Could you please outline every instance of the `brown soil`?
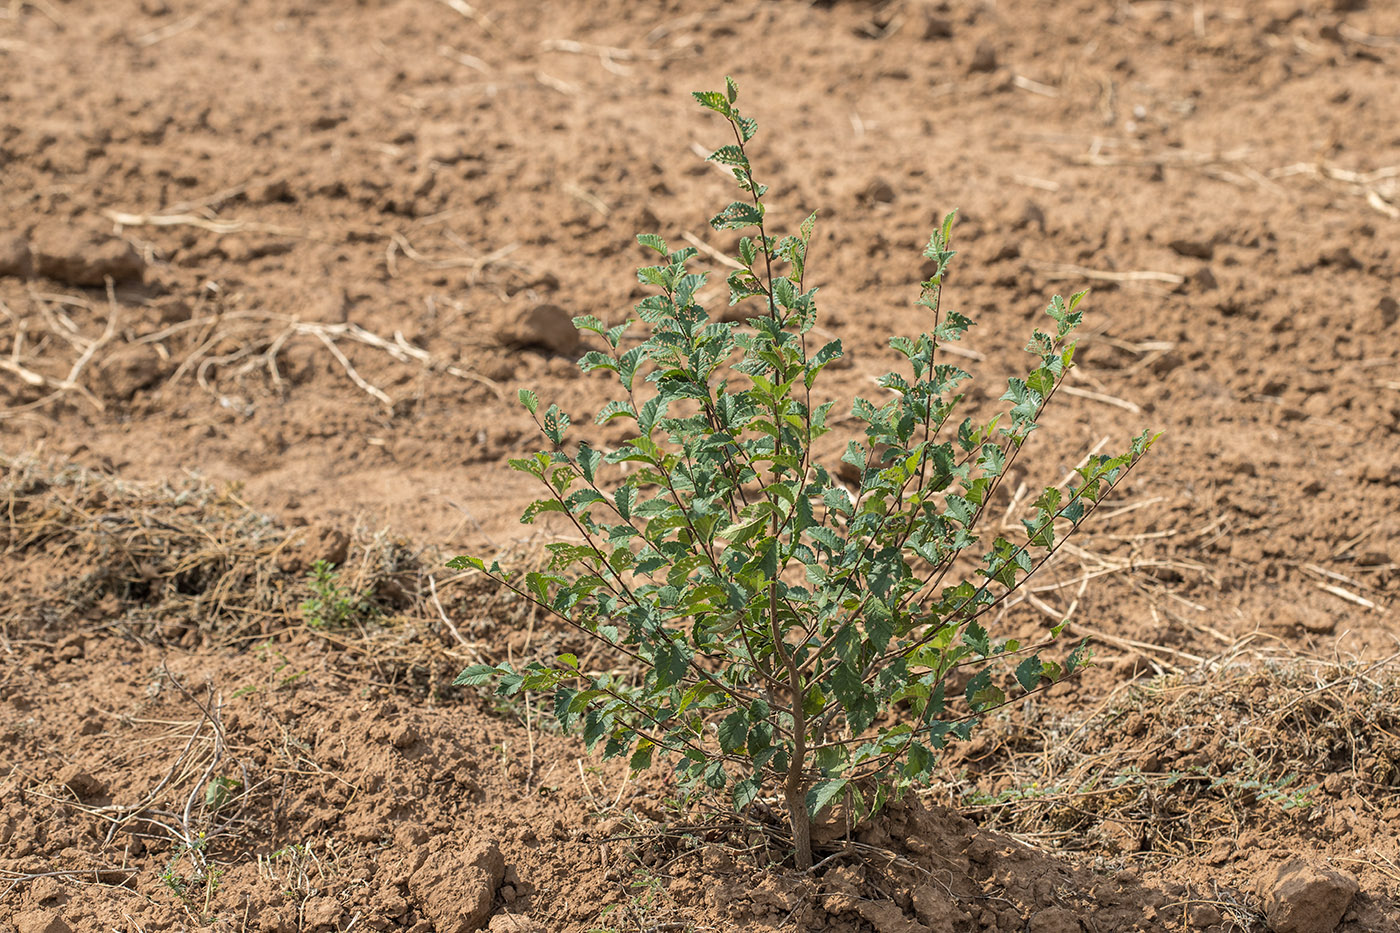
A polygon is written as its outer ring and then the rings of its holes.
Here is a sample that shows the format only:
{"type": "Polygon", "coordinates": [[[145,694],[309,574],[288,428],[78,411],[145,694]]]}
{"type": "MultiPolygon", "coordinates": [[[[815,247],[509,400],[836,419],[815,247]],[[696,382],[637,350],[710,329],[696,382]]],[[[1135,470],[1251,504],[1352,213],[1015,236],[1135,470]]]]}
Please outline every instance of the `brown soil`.
{"type": "Polygon", "coordinates": [[[377,0],[348,3],[18,2],[0,6],[0,453],[4,458],[0,632],[0,930],[684,930],[1019,931],[1400,929],[1400,671],[1400,311],[1400,9],[1381,0],[1127,3],[543,3],[377,0]],[[446,685],[463,664],[584,648],[479,583],[442,571],[450,553],[507,551],[526,562],[537,545],[514,521],[532,492],[504,462],[537,443],[514,389],[527,385],[587,423],[608,389],[573,367],[582,346],[560,321],[580,312],[618,321],[636,299],[637,231],[730,247],[705,225],[731,188],[694,150],[721,142],[685,92],[715,86],[733,73],[760,128],[755,162],[783,219],[822,210],[813,260],[826,328],[843,340],[854,365],[832,373],[832,392],[863,393],[890,362],[886,336],[910,330],[926,234],[945,209],[961,208],[949,299],[975,313],[982,399],[994,398],[1050,293],[1094,285],[1079,370],[1030,452],[1026,483],[1053,482],[1090,450],[1151,426],[1167,433],[1109,509],[997,628],[1027,632],[1065,613],[1100,643],[1096,668],[999,718],[949,757],[941,785],[850,835],[829,826],[812,876],[782,866],[782,822],[745,827],[703,807],[670,808],[666,779],[599,764],[537,713],[446,685]],[[342,565],[341,583],[367,604],[334,629],[309,625],[307,570],[319,558],[342,565]]]}

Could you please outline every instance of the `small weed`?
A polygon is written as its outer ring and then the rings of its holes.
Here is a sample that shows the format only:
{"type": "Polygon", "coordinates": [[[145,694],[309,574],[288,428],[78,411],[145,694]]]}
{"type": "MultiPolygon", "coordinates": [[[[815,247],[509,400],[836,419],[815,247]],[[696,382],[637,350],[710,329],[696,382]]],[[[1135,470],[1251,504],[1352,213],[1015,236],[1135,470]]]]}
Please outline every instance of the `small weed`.
{"type": "Polygon", "coordinates": [[[217,890],[223,874],[223,869],[209,866],[205,853],[209,838],[201,831],[191,842],[178,844],[158,878],[180,901],[191,914],[202,918],[207,917],[213,897],[217,890]],[[193,870],[188,875],[182,870],[181,863],[187,861],[193,870]]]}
{"type": "Polygon", "coordinates": [[[365,622],[373,618],[378,613],[368,599],[370,592],[353,593],[342,585],[332,563],[322,560],[317,560],[308,574],[308,582],[314,594],[312,598],[303,602],[300,607],[306,624],[316,629],[341,629],[365,622]]]}

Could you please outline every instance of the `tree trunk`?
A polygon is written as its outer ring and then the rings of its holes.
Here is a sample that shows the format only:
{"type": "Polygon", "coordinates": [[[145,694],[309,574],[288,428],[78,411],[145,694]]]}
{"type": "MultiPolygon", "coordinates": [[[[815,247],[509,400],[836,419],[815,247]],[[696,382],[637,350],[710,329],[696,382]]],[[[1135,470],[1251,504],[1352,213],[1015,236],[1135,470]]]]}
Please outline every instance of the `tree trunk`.
{"type": "Polygon", "coordinates": [[[799,870],[806,871],[813,867],[810,818],[800,779],[797,775],[790,774],[785,789],[785,794],[796,851],[796,863],[799,870]]]}

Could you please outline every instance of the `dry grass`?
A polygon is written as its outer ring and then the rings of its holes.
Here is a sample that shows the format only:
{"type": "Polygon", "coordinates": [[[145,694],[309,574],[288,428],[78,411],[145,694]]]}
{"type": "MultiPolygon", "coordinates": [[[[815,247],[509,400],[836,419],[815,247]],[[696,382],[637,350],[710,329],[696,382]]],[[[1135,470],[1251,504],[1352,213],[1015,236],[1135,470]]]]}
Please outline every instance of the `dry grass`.
{"type": "MultiPolygon", "coordinates": [[[[112,630],[148,643],[236,646],[309,631],[303,604],[314,595],[307,571],[320,554],[311,529],[281,526],[240,499],[237,486],[217,487],[192,479],[180,485],[126,482],[76,466],[0,456],[0,552],[5,556],[0,581],[10,598],[0,614],[0,638],[52,640],[78,630],[112,630]]],[[[345,558],[337,571],[337,585],[347,592],[366,595],[366,611],[339,628],[314,628],[315,636],[362,657],[381,682],[394,687],[409,682],[432,689],[465,665],[482,661],[481,644],[499,625],[533,632],[534,618],[510,596],[475,576],[445,571],[445,555],[433,549],[413,549],[389,532],[357,526],[346,533],[345,558]]],[[[534,647],[543,648],[552,636],[541,632],[534,647]]]]}
{"type": "Polygon", "coordinates": [[[1400,654],[1369,663],[1344,659],[1277,659],[1242,651],[1230,661],[1120,685],[1091,710],[1075,714],[1031,703],[991,725],[963,764],[974,784],[954,783],[944,791],[984,824],[1045,846],[1114,853],[1126,860],[1202,858],[1223,839],[1232,840],[1257,820],[1302,819],[1325,798],[1359,795],[1379,807],[1400,802],[1400,654]]]}

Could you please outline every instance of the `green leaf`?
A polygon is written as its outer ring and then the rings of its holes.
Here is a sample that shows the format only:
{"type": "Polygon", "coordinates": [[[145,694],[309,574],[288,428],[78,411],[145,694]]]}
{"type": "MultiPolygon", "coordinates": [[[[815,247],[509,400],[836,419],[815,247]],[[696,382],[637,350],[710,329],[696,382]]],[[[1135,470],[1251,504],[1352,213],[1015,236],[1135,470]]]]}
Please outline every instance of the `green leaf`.
{"type": "Polygon", "coordinates": [[[594,481],[597,469],[602,459],[601,453],[585,442],[581,445],[576,459],[584,476],[590,483],[594,481]]]}
{"type": "Polygon", "coordinates": [[[560,409],[557,404],[551,404],[544,416],[542,423],[543,432],[550,441],[557,446],[562,445],[564,435],[571,422],[569,416],[560,409]]]}
{"type": "Polygon", "coordinates": [[[764,218],[763,208],[749,203],[734,201],[725,210],[716,215],[709,221],[711,226],[717,230],[737,230],[761,224],[764,218]]]}
{"type": "Polygon", "coordinates": [[[663,256],[667,256],[668,250],[665,240],[657,234],[641,234],[636,237],[639,244],[645,247],[653,250],[659,253],[663,256]]]}
{"type": "Polygon", "coordinates": [[[809,816],[814,819],[846,788],[848,780],[839,778],[820,781],[811,788],[806,797],[806,802],[809,816]]]}
{"type": "Polygon", "coordinates": [[[725,93],[705,91],[706,92],[692,92],[692,96],[703,106],[726,117],[730,116],[732,112],[731,105],[725,93]]]}
{"type": "Polygon", "coordinates": [[[539,401],[536,393],[527,389],[520,389],[518,393],[518,398],[521,403],[532,415],[537,412],[539,401]]]}
{"type": "Polygon", "coordinates": [[[674,686],[681,681],[688,669],[691,655],[689,648],[684,643],[665,637],[657,647],[654,658],[655,670],[658,686],[663,687],[674,686]]]}
{"type": "Polygon", "coordinates": [[[615,372],[619,369],[617,361],[603,352],[595,350],[589,350],[576,363],[581,372],[588,373],[601,369],[605,369],[615,372]]]}
{"type": "Polygon", "coordinates": [[[1043,664],[1038,654],[1027,658],[1018,665],[1015,672],[1016,679],[1023,689],[1029,691],[1035,689],[1039,684],[1044,668],[1043,664]]]}
{"type": "Polygon", "coordinates": [[[635,495],[635,488],[629,485],[623,485],[616,490],[614,494],[614,501],[619,514],[624,520],[630,520],[631,516],[631,504],[635,495]]]}
{"type": "Polygon", "coordinates": [[[217,777],[210,780],[206,786],[205,793],[205,805],[212,810],[217,810],[226,805],[242,788],[242,783],[235,779],[227,777],[217,777]]]}
{"type": "Polygon", "coordinates": [[[750,777],[738,782],[734,786],[732,793],[734,808],[741,811],[748,807],[757,797],[761,788],[761,783],[756,777],[750,777]]]}
{"type": "Polygon", "coordinates": [[[719,723],[718,734],[721,750],[727,754],[734,752],[745,746],[748,732],[748,722],[745,711],[741,709],[733,712],[719,723]]]}
{"type": "Polygon", "coordinates": [[[595,423],[600,425],[605,424],[619,417],[629,417],[635,420],[636,414],[631,403],[625,400],[614,399],[608,402],[598,413],[595,417],[595,423]]]}
{"type": "Polygon", "coordinates": [[[707,160],[717,162],[723,165],[745,168],[749,168],[749,161],[743,150],[739,146],[730,144],[721,147],[709,156],[707,160]]]}
{"type": "Polygon", "coordinates": [[[457,686],[477,686],[487,684],[500,673],[497,668],[489,665],[472,665],[463,670],[454,680],[453,684],[457,686]]]}

